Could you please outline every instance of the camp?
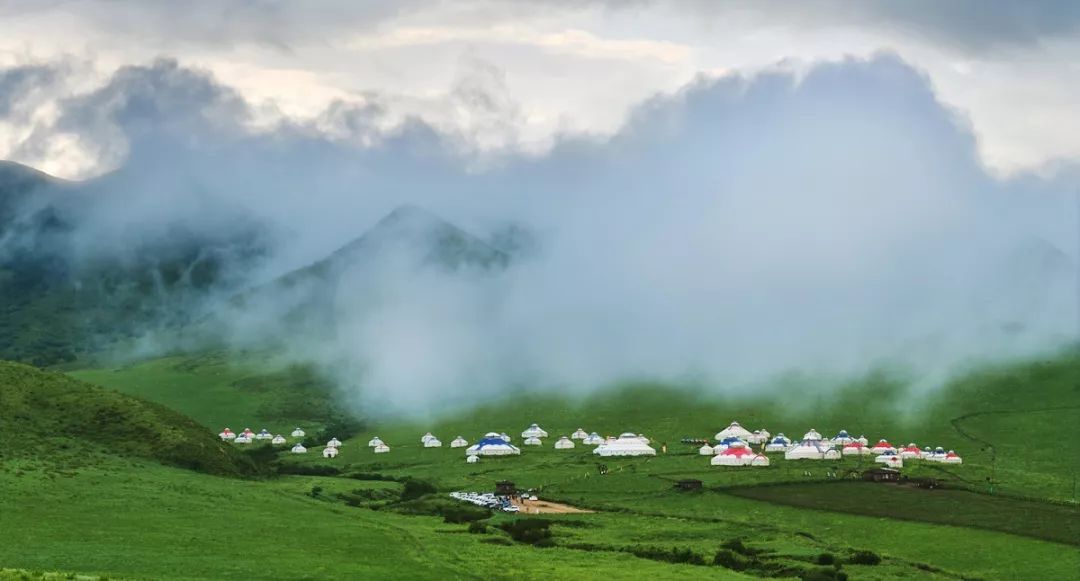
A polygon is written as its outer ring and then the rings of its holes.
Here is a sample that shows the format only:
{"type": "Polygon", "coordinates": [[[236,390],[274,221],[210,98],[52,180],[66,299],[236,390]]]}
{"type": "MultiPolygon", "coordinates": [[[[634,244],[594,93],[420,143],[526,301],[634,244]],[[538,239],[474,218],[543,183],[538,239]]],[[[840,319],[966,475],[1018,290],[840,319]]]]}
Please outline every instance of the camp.
{"type": "Polygon", "coordinates": [[[337,456],[339,452],[338,453],[338,448],[334,447],[328,447],[323,450],[322,454],[324,458],[333,458],[337,456]]]}
{"type": "Polygon", "coordinates": [[[327,443],[326,446],[329,447],[337,447],[341,446],[342,443],[335,437],[331,438],[327,443]]]}
{"type": "Polygon", "coordinates": [[[383,442],[377,435],[370,440],[367,444],[368,447],[374,447],[379,445],[383,443],[383,442]]]}
{"type": "Polygon", "coordinates": [[[292,431],[291,436],[295,438],[301,438],[305,436],[306,435],[304,431],[299,426],[292,431]]]}
{"type": "Polygon", "coordinates": [[[575,447],[575,443],[569,438],[564,436],[554,443],[554,449],[571,449],[575,447]]]}
{"type": "Polygon", "coordinates": [[[588,433],[583,430],[582,428],[578,428],[571,436],[572,439],[577,440],[582,440],[588,437],[588,433]]]}
{"type": "Polygon", "coordinates": [[[783,452],[791,447],[791,441],[781,432],[774,437],[765,447],[765,452],[783,452]]]}
{"type": "Polygon", "coordinates": [[[829,446],[825,446],[821,436],[816,430],[812,429],[804,435],[803,440],[785,452],[785,459],[790,460],[799,460],[804,459],[819,460],[824,459],[825,453],[829,448],[829,446]]]}
{"type": "Polygon", "coordinates": [[[286,443],[286,439],[284,436],[280,435],[275,435],[271,442],[274,445],[282,445],[286,443]]]}
{"type": "Polygon", "coordinates": [[[618,438],[610,438],[600,445],[594,450],[594,454],[606,457],[611,456],[629,456],[656,455],[655,449],[642,442],[636,434],[626,432],[618,438]]]}
{"type": "Polygon", "coordinates": [[[302,454],[307,452],[307,449],[301,444],[296,444],[290,449],[291,453],[296,454],[302,454]]]}
{"type": "Polygon", "coordinates": [[[714,439],[720,441],[730,437],[736,437],[744,441],[748,438],[752,436],[752,433],[744,428],[737,422],[733,421],[728,427],[715,434],[714,439]]]}
{"type": "Polygon", "coordinates": [[[390,451],[390,447],[383,443],[377,445],[373,448],[373,452],[377,454],[383,453],[387,453],[390,451]]]}
{"type": "Polygon", "coordinates": [[[890,444],[887,440],[882,439],[870,449],[871,451],[876,454],[895,453],[896,451],[895,447],[890,444]]]}
{"type": "Polygon", "coordinates": [[[432,437],[425,440],[423,444],[424,447],[427,448],[442,447],[442,442],[434,437],[432,437]]]}
{"type": "Polygon", "coordinates": [[[543,441],[538,437],[529,437],[524,440],[523,445],[530,446],[541,446],[543,441]]]}
{"type": "Polygon", "coordinates": [[[521,434],[522,438],[544,438],[548,437],[548,433],[541,428],[535,423],[533,423],[525,430],[521,434]]]}
{"type": "Polygon", "coordinates": [[[467,448],[466,453],[468,455],[499,456],[520,454],[520,449],[507,442],[500,437],[493,438],[485,438],[481,440],[476,444],[467,448]]]}
{"type": "Polygon", "coordinates": [[[453,448],[467,447],[469,442],[460,435],[453,439],[450,444],[450,447],[453,448]]]}
{"type": "Polygon", "coordinates": [[[229,440],[233,440],[238,436],[234,433],[226,426],[218,435],[223,441],[229,440]]]}

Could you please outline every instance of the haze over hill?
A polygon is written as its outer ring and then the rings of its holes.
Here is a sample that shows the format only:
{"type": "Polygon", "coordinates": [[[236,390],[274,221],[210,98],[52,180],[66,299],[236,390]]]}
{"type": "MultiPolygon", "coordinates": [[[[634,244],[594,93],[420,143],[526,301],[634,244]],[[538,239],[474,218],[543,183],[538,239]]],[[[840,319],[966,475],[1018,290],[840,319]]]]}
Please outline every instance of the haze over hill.
{"type": "MultiPolygon", "coordinates": [[[[191,320],[211,312],[233,347],[259,345],[274,336],[292,358],[315,361],[361,402],[386,412],[435,410],[448,401],[482,397],[514,385],[581,390],[625,379],[693,380],[711,389],[737,389],[793,372],[827,378],[851,376],[882,368],[896,369],[915,385],[929,387],[970,362],[1040,355],[1074,340],[1073,169],[1067,165],[1051,177],[1024,176],[1004,182],[987,175],[976,158],[975,140],[958,113],[941,106],[923,75],[892,55],[871,58],[819,64],[800,79],[779,69],[748,77],[703,78],[673,95],[660,95],[637,108],[620,132],[608,140],[565,136],[548,154],[471,157],[453,137],[417,121],[375,141],[360,139],[378,119],[377,112],[352,111],[334,138],[293,125],[254,129],[242,122],[252,106],[205,73],[168,61],[124,69],[99,91],[71,100],[62,116],[74,132],[108,128],[126,139],[129,156],[121,170],[73,187],[81,204],[64,212],[60,264],[116,264],[147,276],[143,297],[154,296],[160,309],[146,315],[147,328],[166,316],[191,320]],[[485,242],[509,231],[527,232],[535,243],[509,260],[485,242]],[[212,274],[190,294],[167,294],[193,267],[212,263],[212,274]],[[404,212],[415,227],[391,229],[382,216],[406,202],[426,209],[404,212]],[[319,315],[296,316],[298,304],[318,308],[319,315]],[[247,308],[229,309],[240,292],[247,308]],[[302,324],[284,333],[282,321],[302,324]],[[395,241],[371,246],[371,238],[395,241]]],[[[98,297],[117,308],[109,286],[98,297]]]]}

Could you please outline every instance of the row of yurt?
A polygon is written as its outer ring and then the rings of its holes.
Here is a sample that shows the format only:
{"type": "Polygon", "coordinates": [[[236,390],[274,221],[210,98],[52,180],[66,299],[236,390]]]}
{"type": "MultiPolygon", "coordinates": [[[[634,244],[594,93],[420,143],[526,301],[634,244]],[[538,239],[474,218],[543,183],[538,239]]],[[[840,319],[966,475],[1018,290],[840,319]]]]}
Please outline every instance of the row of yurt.
{"type": "Polygon", "coordinates": [[[625,432],[617,438],[610,438],[605,441],[596,448],[593,453],[603,457],[656,455],[656,450],[648,445],[648,440],[640,435],[628,432],[625,432]]]}
{"type": "MultiPolygon", "coordinates": [[[[233,441],[239,443],[250,443],[257,440],[270,440],[273,445],[281,445],[286,443],[285,437],[281,435],[274,435],[265,428],[256,434],[249,428],[245,428],[245,430],[239,434],[234,433],[226,426],[218,435],[221,440],[226,441],[233,441]]],[[[301,438],[305,436],[305,432],[298,427],[290,435],[295,438],[301,438]]]]}
{"type": "Polygon", "coordinates": [[[716,466],[748,466],[763,467],[770,465],[770,460],[764,455],[755,453],[746,443],[740,442],[730,445],[711,459],[710,464],[716,466]]]}

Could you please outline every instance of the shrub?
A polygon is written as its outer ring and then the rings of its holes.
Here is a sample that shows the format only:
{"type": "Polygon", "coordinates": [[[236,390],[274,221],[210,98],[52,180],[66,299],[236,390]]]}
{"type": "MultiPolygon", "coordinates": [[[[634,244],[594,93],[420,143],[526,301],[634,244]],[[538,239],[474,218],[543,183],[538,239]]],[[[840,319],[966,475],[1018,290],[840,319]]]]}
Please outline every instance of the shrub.
{"type": "Polygon", "coordinates": [[[746,562],[738,556],[733,550],[727,549],[720,549],[714,557],[713,564],[717,566],[721,566],[736,571],[741,571],[746,569],[746,562]]]}
{"type": "Polygon", "coordinates": [[[401,500],[405,501],[415,499],[426,495],[435,493],[437,491],[434,485],[426,481],[415,479],[409,479],[404,482],[404,487],[401,494],[401,500]]]}
{"type": "Polygon", "coordinates": [[[551,522],[543,519],[530,519],[526,518],[502,523],[500,527],[509,534],[513,540],[522,543],[535,545],[542,539],[549,539],[551,536],[550,526],[551,522]]]}
{"type": "Polygon", "coordinates": [[[816,561],[817,564],[826,566],[835,564],[836,560],[835,556],[829,553],[822,553],[817,556],[816,561]]]}
{"type": "Polygon", "coordinates": [[[728,549],[736,553],[747,556],[754,556],[760,553],[760,551],[747,547],[740,538],[733,538],[721,544],[722,548],[728,549]]]}
{"type": "Polygon", "coordinates": [[[848,562],[852,564],[865,565],[878,565],[881,561],[881,557],[877,554],[871,551],[860,550],[853,553],[848,562]]]}
{"type": "Polygon", "coordinates": [[[501,536],[494,536],[492,537],[486,538],[481,541],[482,542],[491,544],[508,546],[513,544],[512,541],[501,536]]]}
{"type": "Polygon", "coordinates": [[[489,517],[490,513],[485,510],[466,507],[446,507],[441,510],[445,523],[461,524],[469,522],[475,522],[489,517]]]}
{"type": "Polygon", "coordinates": [[[697,565],[705,565],[706,563],[703,556],[688,548],[680,548],[674,547],[669,550],[656,547],[650,547],[636,546],[631,549],[632,554],[641,558],[672,563],[681,563],[697,565]]]}
{"type": "Polygon", "coordinates": [[[322,493],[323,489],[321,486],[316,486],[312,487],[309,494],[313,497],[317,497],[322,493]]]}
{"type": "Polygon", "coordinates": [[[340,474],[340,470],[335,467],[327,465],[315,465],[288,463],[282,463],[277,466],[277,473],[283,475],[329,476],[335,476],[340,474]]]}
{"type": "Polygon", "coordinates": [[[475,520],[469,523],[468,532],[474,534],[487,534],[488,530],[486,522],[482,520],[475,520]]]}
{"type": "Polygon", "coordinates": [[[799,577],[801,581],[847,581],[847,573],[831,568],[820,568],[803,571],[799,577]]]}

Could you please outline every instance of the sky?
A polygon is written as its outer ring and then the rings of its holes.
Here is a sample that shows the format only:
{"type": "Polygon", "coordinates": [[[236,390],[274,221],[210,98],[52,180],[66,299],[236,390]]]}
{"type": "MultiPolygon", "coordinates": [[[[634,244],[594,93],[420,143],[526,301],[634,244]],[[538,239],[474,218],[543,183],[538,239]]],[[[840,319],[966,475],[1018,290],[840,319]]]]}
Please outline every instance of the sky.
{"type": "MultiPolygon", "coordinates": [[[[627,379],[687,381],[734,393],[793,373],[839,381],[890,368],[917,390],[932,389],[974,365],[1044,355],[1076,340],[1076,193],[1080,176],[1080,9],[1071,2],[570,2],[204,2],[0,2],[0,155],[69,179],[85,179],[90,200],[72,233],[78,257],[121,256],[142,244],[170,244],[169,231],[221,240],[253,223],[264,226],[275,244],[267,263],[230,265],[242,289],[320,259],[358,236],[400,204],[415,204],[485,239],[512,226],[529,233],[536,247],[501,272],[443,272],[424,267],[423,253],[407,247],[350,269],[331,299],[334,326],[288,342],[289,356],[320,365],[360,406],[405,413],[436,410],[456,398],[496,394],[513,384],[586,391],[627,379]]],[[[288,334],[279,324],[294,296],[264,300],[254,312],[218,316],[237,347],[288,334]]]]}

